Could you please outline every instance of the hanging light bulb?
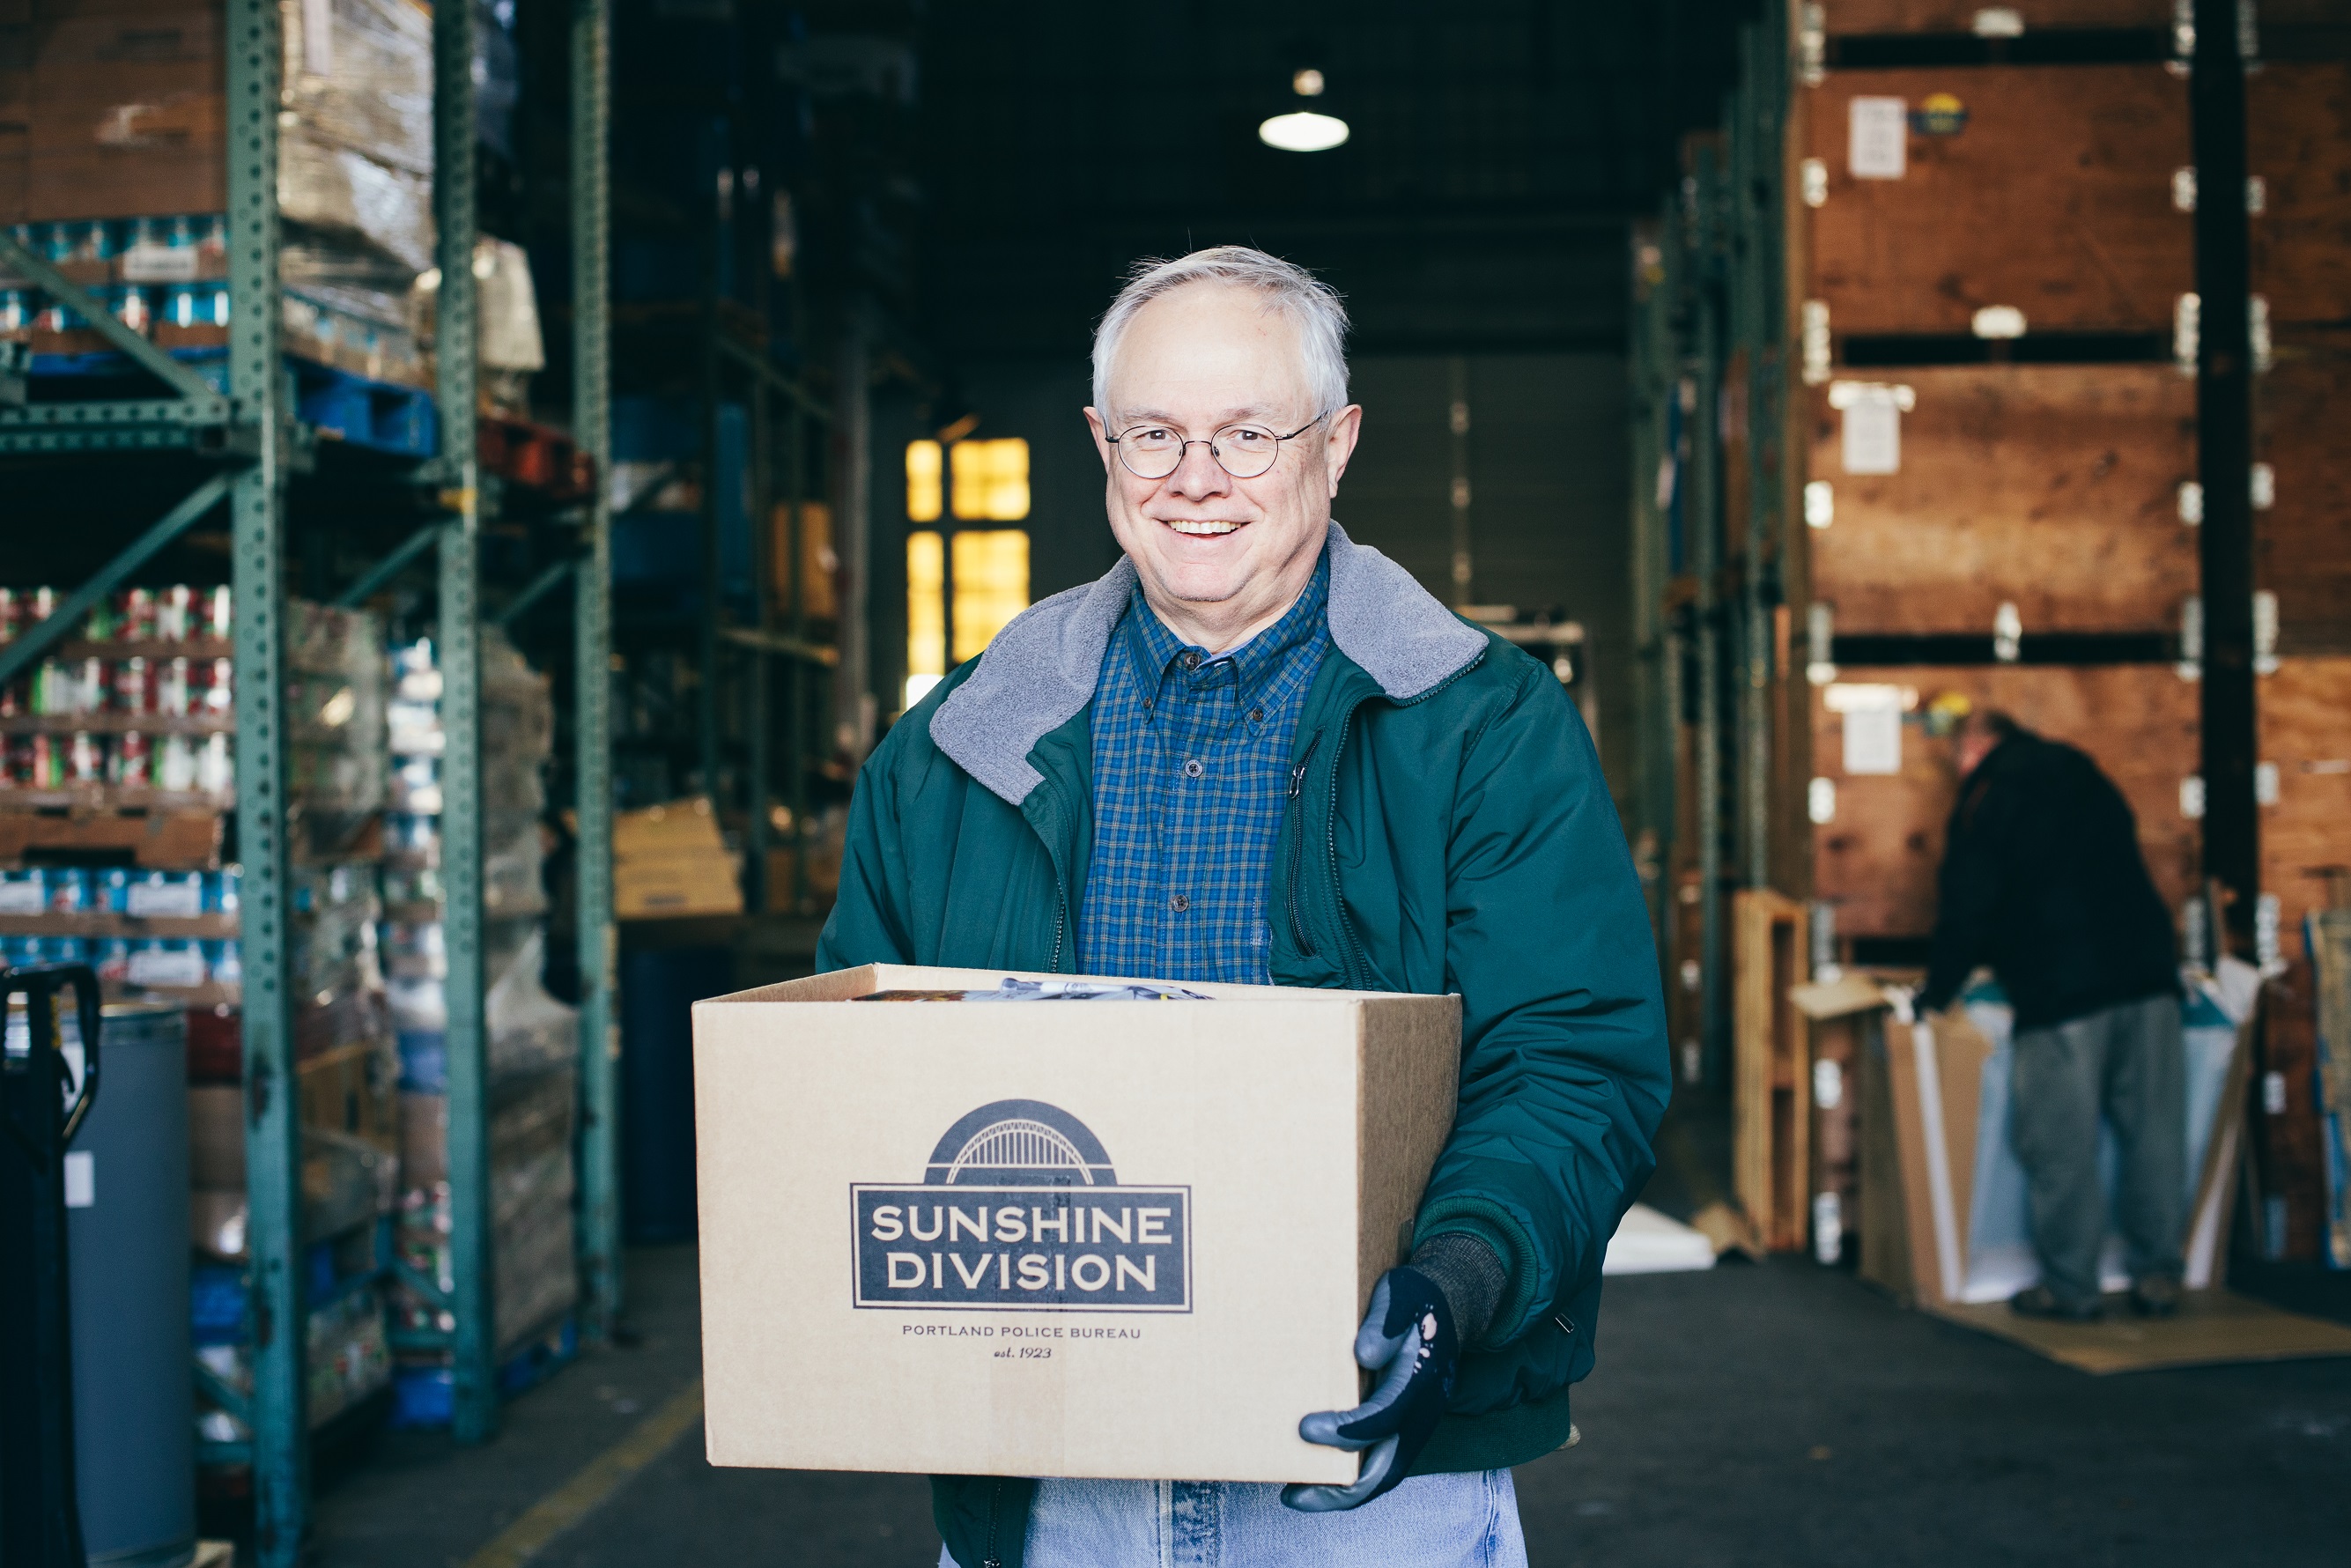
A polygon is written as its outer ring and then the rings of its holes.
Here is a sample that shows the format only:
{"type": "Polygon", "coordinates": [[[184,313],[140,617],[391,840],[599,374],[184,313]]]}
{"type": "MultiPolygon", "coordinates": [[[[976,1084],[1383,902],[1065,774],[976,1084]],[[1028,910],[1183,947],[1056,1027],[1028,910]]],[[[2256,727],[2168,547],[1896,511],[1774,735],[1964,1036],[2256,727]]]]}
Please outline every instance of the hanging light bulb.
{"type": "MultiPolygon", "coordinates": [[[[1258,134],[1265,144],[1279,150],[1302,152],[1320,152],[1339,146],[1348,140],[1350,130],[1343,119],[1302,109],[1264,120],[1258,134]]],[[[1326,80],[1320,68],[1303,68],[1294,71],[1291,80],[1292,91],[1301,99],[1320,98],[1326,89],[1326,80]]]]}
{"type": "Polygon", "coordinates": [[[1303,152],[1319,152],[1337,147],[1347,141],[1351,131],[1344,120],[1329,115],[1302,110],[1266,119],[1259,127],[1259,139],[1268,145],[1284,151],[1303,152]]]}

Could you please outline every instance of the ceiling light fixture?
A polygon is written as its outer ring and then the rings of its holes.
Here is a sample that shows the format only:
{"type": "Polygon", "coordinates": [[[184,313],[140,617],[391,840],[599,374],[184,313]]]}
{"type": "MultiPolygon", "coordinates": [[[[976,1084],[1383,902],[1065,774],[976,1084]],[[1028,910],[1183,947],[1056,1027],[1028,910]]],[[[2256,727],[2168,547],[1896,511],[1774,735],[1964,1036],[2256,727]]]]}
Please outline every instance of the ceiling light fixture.
{"type": "Polygon", "coordinates": [[[1347,122],[1336,117],[1305,110],[1299,110],[1268,119],[1261,123],[1259,133],[1263,143],[1279,150],[1301,152],[1326,151],[1344,143],[1351,133],[1347,122]]]}
{"type": "Polygon", "coordinates": [[[1292,82],[1293,91],[1300,97],[1319,97],[1324,92],[1325,81],[1322,74],[1319,69],[1308,68],[1300,69],[1293,74],[1292,82]]]}

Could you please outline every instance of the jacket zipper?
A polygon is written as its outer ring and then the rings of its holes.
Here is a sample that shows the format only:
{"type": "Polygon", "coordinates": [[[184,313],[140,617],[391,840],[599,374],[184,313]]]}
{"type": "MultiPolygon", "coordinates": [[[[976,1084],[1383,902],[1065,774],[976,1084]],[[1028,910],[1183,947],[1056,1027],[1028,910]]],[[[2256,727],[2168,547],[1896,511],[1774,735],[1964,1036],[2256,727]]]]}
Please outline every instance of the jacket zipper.
{"type": "Polygon", "coordinates": [[[1305,932],[1299,904],[1299,887],[1302,868],[1303,848],[1303,821],[1300,801],[1310,760],[1320,738],[1319,735],[1310,737],[1306,755],[1293,767],[1289,791],[1292,840],[1288,894],[1288,905],[1294,941],[1304,956],[1312,956],[1316,954],[1305,932]]]}
{"type": "Polygon", "coordinates": [[[1057,878],[1056,929],[1049,962],[1049,972],[1060,973],[1059,955],[1066,927],[1067,904],[1066,893],[1061,888],[1057,878]]]}
{"type": "MultiPolygon", "coordinates": [[[[1357,977],[1368,971],[1367,961],[1359,972],[1354,961],[1354,947],[1342,897],[1335,831],[1338,788],[1336,757],[1330,771],[1330,789],[1326,810],[1327,847],[1330,885],[1332,895],[1334,923],[1340,937],[1340,961],[1343,977],[1351,989],[1369,988],[1357,977]]],[[[1343,753],[1345,738],[1353,721],[1354,708],[1350,708],[1342,722],[1339,748],[1343,753]]]]}
{"type": "Polygon", "coordinates": [[[986,1554],[979,1568],[1002,1568],[1001,1560],[998,1554],[997,1549],[1003,1481],[999,1479],[992,1483],[988,1516],[988,1530],[986,1554]]]}

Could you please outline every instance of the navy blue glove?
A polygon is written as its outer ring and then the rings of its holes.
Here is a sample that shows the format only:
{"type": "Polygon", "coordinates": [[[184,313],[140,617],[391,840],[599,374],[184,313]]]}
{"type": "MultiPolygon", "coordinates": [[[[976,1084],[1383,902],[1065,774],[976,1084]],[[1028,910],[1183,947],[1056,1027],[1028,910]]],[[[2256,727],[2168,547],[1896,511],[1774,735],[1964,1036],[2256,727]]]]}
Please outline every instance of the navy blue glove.
{"type": "Polygon", "coordinates": [[[1352,1486],[1290,1485],[1280,1494],[1284,1505],[1307,1513],[1353,1509],[1390,1490],[1403,1479],[1442,1416],[1454,1383],[1459,1350],[1451,1304],[1435,1281],[1416,1267],[1390,1269],[1378,1281],[1353,1347],[1358,1364],[1380,1375],[1367,1401],[1351,1410],[1309,1414],[1301,1421],[1300,1433],[1306,1441],[1356,1451],[1368,1450],[1358,1479],[1352,1486]]]}

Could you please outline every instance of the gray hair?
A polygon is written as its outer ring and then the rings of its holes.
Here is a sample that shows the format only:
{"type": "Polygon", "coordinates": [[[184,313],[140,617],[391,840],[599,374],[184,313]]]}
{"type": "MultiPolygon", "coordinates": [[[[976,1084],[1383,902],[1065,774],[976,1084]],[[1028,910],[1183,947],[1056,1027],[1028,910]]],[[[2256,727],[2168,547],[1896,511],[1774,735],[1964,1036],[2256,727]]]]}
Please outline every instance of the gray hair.
{"type": "Polygon", "coordinates": [[[1266,308],[1284,316],[1297,330],[1307,383],[1318,415],[1334,412],[1348,403],[1348,378],[1343,342],[1349,321],[1339,294],[1302,267],[1252,247],[1228,246],[1200,250],[1176,259],[1147,258],[1138,262],[1097,326],[1092,349],[1092,395],[1095,407],[1108,413],[1107,387],[1111,362],[1126,328],[1142,306],[1188,283],[1213,282],[1255,288],[1266,297],[1266,308]]]}

